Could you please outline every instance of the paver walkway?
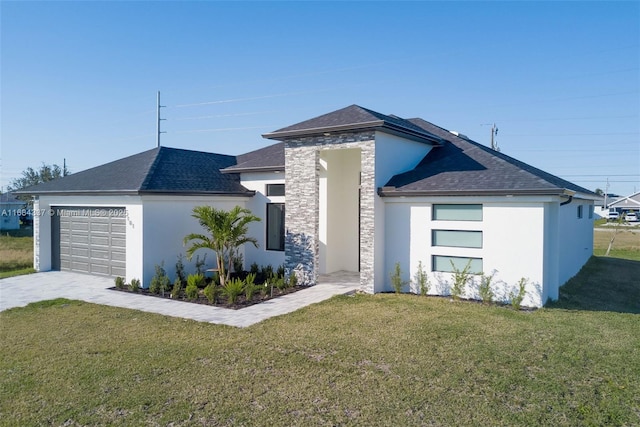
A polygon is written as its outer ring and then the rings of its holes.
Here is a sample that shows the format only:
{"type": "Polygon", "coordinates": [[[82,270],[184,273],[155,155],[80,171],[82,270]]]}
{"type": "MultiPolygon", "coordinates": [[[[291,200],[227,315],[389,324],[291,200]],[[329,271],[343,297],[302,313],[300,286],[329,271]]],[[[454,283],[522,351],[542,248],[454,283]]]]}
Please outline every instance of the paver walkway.
{"type": "Polygon", "coordinates": [[[335,295],[350,293],[358,288],[359,284],[353,281],[353,275],[347,274],[332,276],[331,283],[321,283],[306,289],[242,309],[236,310],[112,291],[107,289],[114,286],[113,279],[69,272],[52,271],[0,279],[0,311],[15,307],[25,306],[32,302],[61,298],[80,300],[93,303],[132,309],[205,322],[241,327],[246,327],[271,317],[287,314],[306,306],[326,300],[335,295]]]}

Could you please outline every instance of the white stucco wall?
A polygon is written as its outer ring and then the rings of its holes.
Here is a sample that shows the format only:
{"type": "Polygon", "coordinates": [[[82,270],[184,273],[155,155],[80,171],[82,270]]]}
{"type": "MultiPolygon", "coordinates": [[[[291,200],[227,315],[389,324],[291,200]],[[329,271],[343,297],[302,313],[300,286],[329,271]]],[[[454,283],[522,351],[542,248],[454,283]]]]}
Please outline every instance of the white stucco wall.
{"type": "Polygon", "coordinates": [[[321,151],[320,157],[319,208],[320,268],[320,274],[330,273],[342,270],[357,272],[359,244],[358,234],[358,216],[359,212],[358,197],[360,166],[360,149],[334,149],[321,151]]]}
{"type": "Polygon", "coordinates": [[[559,265],[559,285],[563,284],[576,274],[593,253],[593,218],[589,218],[589,206],[593,203],[590,201],[575,199],[571,203],[559,207],[558,219],[559,223],[558,231],[559,237],[558,241],[559,265]],[[582,206],[582,218],[578,218],[577,210],[578,206],[582,206]]]}
{"type": "Polygon", "coordinates": [[[253,245],[246,245],[244,255],[246,269],[254,262],[261,266],[271,265],[275,268],[280,265],[284,264],[284,251],[266,250],[266,219],[267,203],[285,203],[285,196],[269,197],[266,196],[266,188],[267,184],[285,184],[285,178],[284,173],[268,172],[261,172],[259,173],[245,173],[241,174],[241,183],[248,189],[256,192],[255,196],[250,199],[246,202],[246,206],[255,215],[261,218],[260,222],[249,225],[249,235],[258,239],[258,248],[253,247],[253,245]]]}
{"type": "MultiPolygon", "coordinates": [[[[248,198],[240,197],[205,196],[142,196],[144,232],[143,241],[143,270],[141,279],[144,287],[148,286],[155,272],[155,265],[164,261],[164,268],[171,280],[175,280],[175,265],[179,254],[185,254],[188,246],[183,246],[183,238],[190,233],[202,233],[206,234],[206,230],[201,227],[197,219],[192,217],[193,207],[208,205],[219,209],[230,210],[237,205],[244,207],[248,198]]],[[[191,262],[184,260],[185,268],[187,274],[194,272],[196,255],[203,257],[206,253],[206,261],[205,268],[216,268],[216,263],[213,251],[201,250],[195,253],[191,262]]]]}
{"type": "Polygon", "coordinates": [[[34,264],[35,268],[39,271],[48,271],[52,269],[51,234],[51,209],[59,206],[80,207],[124,207],[127,212],[127,226],[126,230],[127,240],[126,246],[127,266],[127,282],[132,278],[141,278],[142,268],[142,257],[143,253],[141,203],[139,196],[96,196],[40,196],[38,202],[34,206],[34,264]],[[39,218],[35,220],[35,215],[39,218]]]}
{"type": "MultiPolygon", "coordinates": [[[[430,145],[402,138],[382,132],[376,132],[375,141],[375,181],[376,189],[384,186],[394,175],[411,170],[421,161],[432,148],[430,145]]],[[[394,235],[394,230],[387,230],[388,225],[396,223],[386,219],[386,206],[384,201],[376,194],[374,202],[375,221],[374,248],[375,259],[374,292],[380,292],[386,290],[389,283],[389,275],[386,266],[386,254],[393,254],[388,252],[389,246],[385,241],[386,237],[394,235]]]]}
{"type": "MultiPolygon", "coordinates": [[[[38,221],[34,221],[34,237],[37,232],[39,237],[34,238],[34,266],[37,258],[39,271],[47,271],[52,268],[51,251],[51,217],[48,212],[53,207],[59,206],[96,207],[124,207],[127,213],[126,224],[126,279],[128,283],[134,278],[140,279],[146,288],[154,273],[154,265],[165,261],[165,269],[173,281],[177,256],[185,251],[182,241],[185,235],[192,232],[203,232],[196,219],[191,216],[193,207],[200,205],[212,205],[218,208],[230,209],[237,205],[245,205],[249,198],[243,197],[180,196],[115,196],[96,196],[41,196],[35,208],[42,213],[38,221]]],[[[207,266],[216,263],[211,252],[207,256],[207,266]]],[[[188,274],[194,270],[194,266],[185,259],[188,274]]]]}
{"type": "MultiPolygon", "coordinates": [[[[553,271],[549,272],[544,269],[549,266],[549,258],[557,257],[557,253],[544,256],[545,246],[553,251],[553,244],[545,242],[545,222],[551,222],[553,218],[547,215],[547,206],[552,203],[551,198],[499,197],[488,198],[466,197],[442,197],[438,198],[385,198],[385,227],[384,290],[392,291],[389,278],[396,262],[400,263],[406,281],[412,279],[420,261],[429,275],[432,286],[430,294],[449,294],[452,273],[432,272],[432,255],[438,255],[482,258],[484,273],[489,274],[495,270],[494,285],[496,299],[507,300],[510,291],[515,290],[517,282],[522,278],[528,279],[527,294],[523,304],[529,306],[541,306],[546,300],[544,293],[545,273],[553,277],[553,271]],[[431,221],[432,203],[479,203],[483,205],[483,221],[431,221]],[[431,242],[432,229],[483,231],[483,248],[432,247],[431,242]]],[[[476,298],[480,276],[474,276],[474,284],[467,287],[466,297],[476,298]]],[[[564,247],[566,251],[575,251],[574,247],[564,247]]],[[[411,291],[418,292],[416,286],[412,284],[411,291]]]]}

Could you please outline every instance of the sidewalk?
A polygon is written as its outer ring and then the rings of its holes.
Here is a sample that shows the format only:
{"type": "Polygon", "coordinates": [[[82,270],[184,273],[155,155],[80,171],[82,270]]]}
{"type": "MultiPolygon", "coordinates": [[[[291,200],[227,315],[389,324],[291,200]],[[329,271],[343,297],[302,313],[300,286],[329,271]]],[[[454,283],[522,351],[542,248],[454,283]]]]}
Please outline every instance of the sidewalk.
{"type": "Polygon", "coordinates": [[[240,327],[247,327],[266,319],[295,311],[303,307],[326,300],[334,296],[355,291],[360,285],[352,282],[321,283],[303,290],[238,310],[229,309],[126,293],[111,291],[107,289],[114,286],[113,279],[69,272],[52,271],[0,279],[0,311],[15,307],[25,306],[32,302],[61,298],[80,300],[92,303],[131,309],[211,323],[240,327]]]}

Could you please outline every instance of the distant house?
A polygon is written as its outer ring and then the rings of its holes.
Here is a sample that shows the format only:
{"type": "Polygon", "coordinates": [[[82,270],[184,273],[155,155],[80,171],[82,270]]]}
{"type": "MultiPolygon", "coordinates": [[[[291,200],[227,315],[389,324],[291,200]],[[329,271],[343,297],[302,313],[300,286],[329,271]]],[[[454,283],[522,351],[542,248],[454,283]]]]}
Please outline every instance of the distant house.
{"type": "Polygon", "coordinates": [[[23,212],[22,211],[25,206],[25,202],[14,197],[12,193],[2,193],[0,196],[0,230],[14,230],[20,228],[20,217],[23,212]]]}
{"type": "MultiPolygon", "coordinates": [[[[156,265],[164,261],[168,274],[173,275],[176,256],[184,251],[181,240],[187,233],[202,231],[191,214],[194,206],[207,204],[226,209],[236,205],[247,207],[263,221],[251,225],[249,233],[258,240],[260,248],[244,247],[244,264],[284,264],[288,274],[296,274],[302,284],[314,285],[319,275],[345,271],[359,275],[362,291],[372,293],[391,291],[390,274],[398,262],[408,283],[421,265],[430,276],[432,294],[449,294],[453,270],[469,266],[473,277],[465,296],[476,297],[480,274],[494,274],[494,293],[504,300],[520,278],[528,278],[526,305],[541,306],[548,298],[557,299],[559,287],[577,273],[593,252],[593,211],[596,194],[426,121],[382,114],[354,105],[263,135],[277,143],[237,157],[160,147],[23,191],[36,196],[35,209],[52,213],[34,218],[36,270],[59,269],[140,278],[147,287],[156,265]]],[[[417,292],[415,283],[405,289],[417,292]]]]}
{"type": "Polygon", "coordinates": [[[620,197],[614,200],[608,204],[608,209],[614,209],[619,212],[623,213],[629,211],[640,212],[640,191],[625,197],[620,197]]]}

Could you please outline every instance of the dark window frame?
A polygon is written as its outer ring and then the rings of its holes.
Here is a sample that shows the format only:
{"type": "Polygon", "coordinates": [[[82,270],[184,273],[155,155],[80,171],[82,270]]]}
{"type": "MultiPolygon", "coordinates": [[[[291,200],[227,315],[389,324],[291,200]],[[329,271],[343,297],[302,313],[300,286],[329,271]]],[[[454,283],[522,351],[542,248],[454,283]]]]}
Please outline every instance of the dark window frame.
{"type": "Polygon", "coordinates": [[[284,239],[285,229],[284,225],[285,217],[285,203],[267,203],[266,208],[266,212],[265,243],[265,249],[269,251],[284,251],[284,239]],[[270,206],[281,206],[281,213],[278,214],[282,216],[281,217],[280,236],[277,248],[271,245],[270,235],[271,213],[270,206]]]}
{"type": "Polygon", "coordinates": [[[285,196],[285,184],[281,184],[273,183],[271,184],[266,184],[265,192],[266,196],[271,197],[281,197],[285,196]]]}

